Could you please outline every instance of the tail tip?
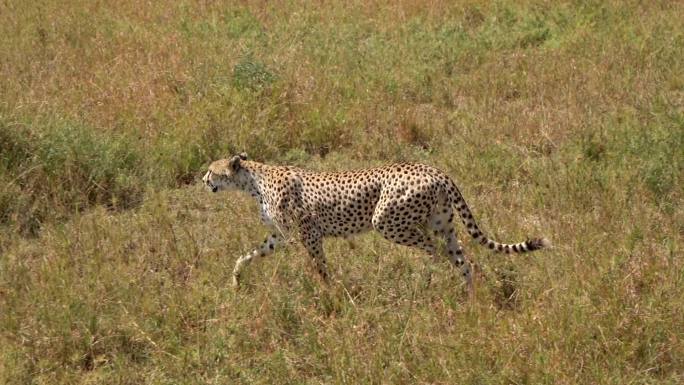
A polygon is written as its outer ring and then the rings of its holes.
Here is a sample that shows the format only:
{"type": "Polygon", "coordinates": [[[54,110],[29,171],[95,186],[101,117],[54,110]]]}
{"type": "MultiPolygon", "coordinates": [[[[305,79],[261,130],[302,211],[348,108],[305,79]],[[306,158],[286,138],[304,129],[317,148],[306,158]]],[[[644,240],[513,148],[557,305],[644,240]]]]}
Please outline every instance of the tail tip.
{"type": "Polygon", "coordinates": [[[544,238],[534,238],[536,239],[531,239],[526,242],[529,250],[531,251],[540,249],[544,248],[548,248],[552,246],[551,242],[548,239],[544,238]]]}

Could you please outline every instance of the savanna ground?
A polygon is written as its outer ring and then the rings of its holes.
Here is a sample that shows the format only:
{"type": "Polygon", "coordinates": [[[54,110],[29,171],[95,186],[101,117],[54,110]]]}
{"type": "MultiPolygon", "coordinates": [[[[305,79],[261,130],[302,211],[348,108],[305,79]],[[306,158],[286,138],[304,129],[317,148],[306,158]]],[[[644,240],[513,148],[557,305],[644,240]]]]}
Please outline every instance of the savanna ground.
{"type": "Polygon", "coordinates": [[[684,263],[682,259],[684,143],[684,4],[676,1],[519,1],[269,2],[11,1],[0,5],[0,384],[386,383],[487,384],[675,384],[684,382],[684,263]],[[543,234],[555,243],[552,249],[521,256],[494,255],[462,237],[468,254],[481,265],[475,299],[469,300],[457,272],[445,261],[435,264],[418,251],[389,244],[376,234],[325,243],[334,282],[327,289],[318,282],[301,247],[293,246],[248,269],[243,290],[236,292],[228,285],[234,260],[264,238],[254,204],[239,194],[210,195],[197,184],[208,162],[240,150],[259,160],[331,171],[400,161],[421,161],[444,169],[458,182],[485,232],[504,242],[543,234]]]}

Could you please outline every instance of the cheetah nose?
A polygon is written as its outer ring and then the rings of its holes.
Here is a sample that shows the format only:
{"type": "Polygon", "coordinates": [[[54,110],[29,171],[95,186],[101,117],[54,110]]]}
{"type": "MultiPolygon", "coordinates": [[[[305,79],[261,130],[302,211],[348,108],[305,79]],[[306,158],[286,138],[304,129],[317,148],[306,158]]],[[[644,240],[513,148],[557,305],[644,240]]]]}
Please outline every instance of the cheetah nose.
{"type": "Polygon", "coordinates": [[[218,191],[218,187],[213,185],[210,181],[206,180],[205,183],[208,188],[214,193],[218,191]]]}

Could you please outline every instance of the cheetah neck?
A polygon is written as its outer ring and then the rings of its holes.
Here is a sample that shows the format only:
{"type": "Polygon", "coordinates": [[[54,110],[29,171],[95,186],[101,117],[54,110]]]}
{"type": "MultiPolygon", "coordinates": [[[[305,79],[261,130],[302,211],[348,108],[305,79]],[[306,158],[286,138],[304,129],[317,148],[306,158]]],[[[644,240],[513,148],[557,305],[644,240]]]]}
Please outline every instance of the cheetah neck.
{"type": "Polygon", "coordinates": [[[238,189],[242,190],[250,195],[260,203],[263,203],[263,189],[265,174],[264,165],[255,162],[246,161],[242,162],[242,167],[240,171],[240,177],[237,185],[238,189]]]}

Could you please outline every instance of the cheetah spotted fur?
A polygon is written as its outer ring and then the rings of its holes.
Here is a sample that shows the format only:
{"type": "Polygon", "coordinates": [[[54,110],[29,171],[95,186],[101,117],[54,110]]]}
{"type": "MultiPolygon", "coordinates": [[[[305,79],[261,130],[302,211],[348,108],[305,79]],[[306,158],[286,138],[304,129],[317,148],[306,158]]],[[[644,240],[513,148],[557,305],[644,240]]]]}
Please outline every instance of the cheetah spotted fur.
{"type": "Polygon", "coordinates": [[[474,240],[494,251],[505,253],[522,253],[547,247],[549,243],[545,238],[537,238],[514,244],[499,243],[485,236],[479,228],[469,208],[456,185],[444,172],[426,165],[413,163],[394,164],[383,167],[343,172],[315,172],[287,166],[273,166],[247,160],[245,153],[211,163],[203,179],[204,184],[213,192],[238,189],[248,193],[259,203],[262,221],[273,230],[264,242],[250,253],[238,259],[233,272],[233,284],[238,287],[241,271],[252,261],[270,254],[294,231],[309,253],[321,278],[327,283],[328,275],[322,242],[325,236],[348,236],[374,229],[387,239],[398,244],[420,248],[436,259],[435,235],[446,240],[446,250],[450,261],[460,269],[469,288],[472,284],[471,267],[457,239],[453,224],[454,212],[458,212],[459,217],[474,240]]]}

